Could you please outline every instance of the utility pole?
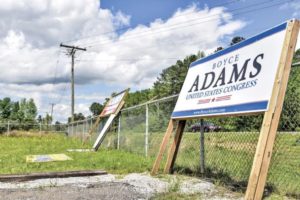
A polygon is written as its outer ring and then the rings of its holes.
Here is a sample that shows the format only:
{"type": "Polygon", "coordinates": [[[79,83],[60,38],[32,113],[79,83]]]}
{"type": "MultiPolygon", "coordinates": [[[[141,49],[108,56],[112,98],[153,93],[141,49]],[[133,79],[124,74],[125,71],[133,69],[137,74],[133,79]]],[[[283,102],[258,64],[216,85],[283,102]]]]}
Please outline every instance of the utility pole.
{"type": "Polygon", "coordinates": [[[66,45],[62,43],[61,42],[60,47],[62,47],[66,48],[70,51],[68,51],[68,55],[71,56],[71,122],[74,122],[74,90],[74,70],[75,58],[75,54],[77,50],[84,51],[86,51],[86,48],[82,48],[75,46],[66,45]]]}
{"type": "Polygon", "coordinates": [[[50,103],[51,107],[51,118],[53,122],[53,109],[55,105],[54,103],[50,103]]]}

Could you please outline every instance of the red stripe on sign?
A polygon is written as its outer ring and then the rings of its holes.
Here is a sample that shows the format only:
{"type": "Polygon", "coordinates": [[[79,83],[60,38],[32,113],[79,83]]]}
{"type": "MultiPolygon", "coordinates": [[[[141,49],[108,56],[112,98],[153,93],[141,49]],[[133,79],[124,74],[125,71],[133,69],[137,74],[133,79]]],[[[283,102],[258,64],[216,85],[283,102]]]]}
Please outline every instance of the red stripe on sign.
{"type": "Polygon", "coordinates": [[[203,100],[199,100],[198,103],[199,104],[209,103],[210,101],[210,99],[201,99],[203,100]]]}
{"type": "Polygon", "coordinates": [[[230,100],[232,95],[227,95],[225,96],[218,97],[217,96],[216,101],[219,101],[230,100]]]}

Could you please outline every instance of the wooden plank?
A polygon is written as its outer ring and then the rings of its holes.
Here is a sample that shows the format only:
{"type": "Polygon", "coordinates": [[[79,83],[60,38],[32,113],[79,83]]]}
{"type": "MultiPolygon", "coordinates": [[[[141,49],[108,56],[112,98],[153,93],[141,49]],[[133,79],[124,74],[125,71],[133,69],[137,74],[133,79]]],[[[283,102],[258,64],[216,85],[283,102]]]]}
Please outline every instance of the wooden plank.
{"type": "Polygon", "coordinates": [[[285,37],[285,40],[280,59],[279,66],[273,88],[269,109],[265,114],[255,155],[251,172],[246,193],[245,199],[250,200],[258,200],[262,199],[268,171],[271,159],[272,151],[275,140],[276,134],[281,113],[287,85],[294,51],[297,39],[299,28],[299,21],[293,20],[288,23],[287,30],[285,37]]]}
{"type": "MultiPolygon", "coordinates": [[[[99,124],[101,120],[101,118],[105,117],[108,115],[103,115],[102,111],[98,116],[96,121],[93,125],[91,129],[89,131],[88,136],[84,141],[85,144],[87,140],[91,137],[93,132],[94,132],[96,128],[99,124]]],[[[118,107],[113,114],[118,114],[124,105],[125,103],[125,99],[127,96],[130,89],[129,88],[127,89],[122,91],[115,95],[113,96],[116,96],[124,92],[125,92],[124,96],[122,97],[121,102],[118,106],[118,107]]],[[[108,101],[104,107],[104,108],[108,105],[111,100],[112,96],[109,101],[108,101]]]]}
{"type": "Polygon", "coordinates": [[[34,180],[38,179],[53,178],[61,178],[74,177],[91,176],[102,175],[106,175],[107,173],[106,171],[98,170],[84,170],[82,171],[76,171],[56,172],[49,172],[41,173],[23,174],[3,175],[0,176],[0,182],[17,182],[34,180]]]}
{"type": "Polygon", "coordinates": [[[111,114],[106,122],[106,123],[100,133],[95,142],[93,146],[93,150],[94,148],[96,152],[99,148],[104,139],[111,124],[116,116],[116,114],[111,114]]]}
{"type": "Polygon", "coordinates": [[[92,127],[89,131],[87,137],[84,138],[83,143],[85,144],[89,139],[92,135],[96,128],[100,123],[101,119],[101,118],[100,114],[97,118],[96,122],[94,123],[92,127]]]}
{"type": "MultiPolygon", "coordinates": [[[[84,139],[83,143],[85,144],[92,135],[94,131],[99,124],[102,118],[101,115],[99,115],[96,121],[93,126],[90,130],[87,137],[84,139]]],[[[125,102],[123,99],[122,101],[119,105],[118,108],[117,108],[115,113],[118,114],[122,108],[124,106],[125,102]]]]}
{"type": "Polygon", "coordinates": [[[186,122],[186,120],[180,120],[178,123],[176,130],[175,136],[169,151],[166,164],[164,170],[165,173],[172,173],[173,168],[177,155],[180,144],[182,137],[184,129],[186,122]]]}
{"type": "Polygon", "coordinates": [[[158,154],[154,163],[151,171],[151,175],[155,175],[157,172],[159,168],[161,160],[162,160],[165,150],[170,138],[173,131],[174,125],[175,120],[170,119],[167,129],[164,136],[161,144],[160,147],[158,154]]]}

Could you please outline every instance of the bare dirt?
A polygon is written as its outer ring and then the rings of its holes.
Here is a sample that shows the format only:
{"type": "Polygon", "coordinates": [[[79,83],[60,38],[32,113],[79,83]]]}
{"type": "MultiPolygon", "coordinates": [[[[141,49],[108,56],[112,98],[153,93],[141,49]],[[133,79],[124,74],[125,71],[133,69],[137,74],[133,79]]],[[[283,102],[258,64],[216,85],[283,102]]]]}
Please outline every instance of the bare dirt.
{"type": "Polygon", "coordinates": [[[240,199],[241,195],[229,191],[223,188],[218,187],[209,182],[195,178],[179,176],[166,176],[158,178],[154,178],[146,174],[130,174],[122,177],[109,174],[107,175],[84,177],[61,178],[49,179],[43,179],[17,183],[0,183],[0,199],[11,200],[88,200],[99,199],[120,200],[151,199],[156,196],[154,195],[171,192],[178,192],[178,194],[198,194],[205,199],[240,199]]]}

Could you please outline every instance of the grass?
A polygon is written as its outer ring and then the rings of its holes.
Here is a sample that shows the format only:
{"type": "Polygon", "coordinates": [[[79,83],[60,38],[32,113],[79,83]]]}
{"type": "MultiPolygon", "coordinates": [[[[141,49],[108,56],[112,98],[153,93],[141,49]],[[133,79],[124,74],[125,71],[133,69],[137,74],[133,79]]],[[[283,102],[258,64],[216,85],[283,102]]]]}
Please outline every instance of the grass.
{"type": "MultiPolygon", "coordinates": [[[[214,181],[235,187],[235,190],[240,190],[244,191],[246,189],[247,183],[249,177],[258,138],[258,133],[243,132],[245,133],[206,133],[205,138],[205,151],[206,177],[208,176],[215,179],[214,181]]],[[[276,139],[271,163],[267,179],[267,186],[271,192],[296,198],[300,198],[300,145],[298,141],[300,141],[300,134],[298,133],[293,134],[287,133],[279,133],[276,139]]],[[[188,133],[184,135],[176,164],[179,171],[188,171],[196,173],[199,167],[199,141],[199,135],[188,133]]]]}
{"type": "MultiPolygon", "coordinates": [[[[116,147],[116,134],[109,133],[102,146],[98,152],[66,152],[66,149],[73,148],[90,148],[92,145],[83,145],[79,140],[65,137],[64,135],[54,134],[45,134],[41,136],[34,134],[23,134],[12,137],[0,136],[0,174],[8,174],[55,171],[104,169],[110,173],[124,174],[134,172],[141,172],[150,171],[154,160],[160,145],[163,133],[150,133],[149,138],[149,158],[145,158],[144,133],[140,132],[131,133],[133,131],[123,132],[121,134],[120,147],[122,151],[114,150],[116,147]],[[74,159],[72,161],[41,163],[26,163],[25,160],[26,155],[37,154],[52,154],[54,153],[64,153],[74,159]]],[[[244,133],[205,133],[205,158],[206,172],[205,176],[213,179],[217,184],[230,186],[235,190],[244,191],[246,187],[247,182],[250,172],[258,138],[258,133],[242,132],[244,133]]],[[[296,198],[300,198],[300,134],[279,133],[277,137],[272,160],[267,180],[269,191],[274,192],[280,196],[285,195],[296,198]]],[[[185,133],[182,140],[175,166],[177,173],[188,173],[199,176],[199,134],[195,133],[185,133]]],[[[173,190],[169,194],[165,194],[157,198],[160,199],[175,196],[174,199],[181,199],[180,195],[175,195],[173,190]]]]}
{"type": "Polygon", "coordinates": [[[25,137],[13,136],[15,137],[0,136],[0,174],[16,174],[23,173],[56,171],[77,170],[87,170],[100,169],[108,171],[110,173],[116,173],[121,174],[135,172],[140,172],[149,171],[152,165],[153,160],[146,158],[142,156],[121,151],[105,149],[101,149],[96,152],[66,152],[67,149],[72,148],[91,148],[91,145],[83,145],[78,139],[72,139],[60,134],[32,135],[27,134],[25,137]],[[53,154],[55,153],[64,153],[72,158],[74,160],[59,162],[37,163],[26,163],[26,155],[47,154],[53,154]]]}
{"type": "MultiPolygon", "coordinates": [[[[213,179],[217,184],[229,186],[234,190],[245,191],[250,173],[258,139],[259,132],[211,132],[205,134],[205,160],[206,172],[205,176],[213,179]]],[[[300,133],[278,133],[276,140],[271,163],[267,180],[267,187],[270,192],[274,192],[281,195],[285,195],[296,198],[300,198],[300,133]]],[[[175,172],[180,173],[202,176],[199,172],[199,159],[200,155],[199,148],[199,140],[200,134],[186,132],[183,136],[175,166],[175,172]]],[[[144,132],[139,133],[128,130],[122,132],[121,149],[139,154],[144,156],[144,132]]],[[[150,133],[149,138],[149,155],[155,157],[162,139],[164,133],[150,133]]],[[[113,144],[116,139],[116,135],[110,134],[105,142],[113,144]]]]}

